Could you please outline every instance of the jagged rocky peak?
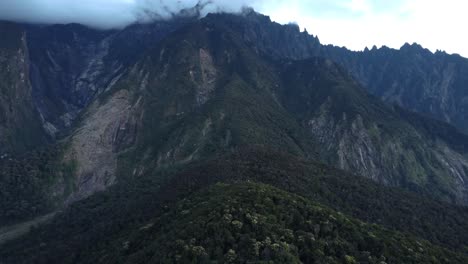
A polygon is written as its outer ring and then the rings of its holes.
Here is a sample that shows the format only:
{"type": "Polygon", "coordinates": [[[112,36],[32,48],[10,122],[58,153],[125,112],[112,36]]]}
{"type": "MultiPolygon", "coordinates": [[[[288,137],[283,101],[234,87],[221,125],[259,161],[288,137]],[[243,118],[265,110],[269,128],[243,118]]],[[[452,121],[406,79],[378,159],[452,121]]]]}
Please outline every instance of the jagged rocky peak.
{"type": "MultiPolygon", "coordinates": [[[[236,196],[241,187],[218,185],[213,206],[228,200],[237,203],[249,195],[253,207],[221,207],[213,217],[221,227],[229,226],[229,242],[246,225],[256,226],[273,218],[284,217],[293,227],[282,230],[277,246],[270,241],[278,236],[275,231],[264,243],[272,249],[282,246],[295,252],[297,247],[284,244],[283,237],[304,247],[324,239],[316,248],[325,248],[337,242],[341,251],[343,243],[335,240],[338,229],[353,222],[304,200],[313,199],[356,217],[441,244],[466,251],[459,241],[466,241],[466,212],[454,206],[433,201],[429,197],[451,203],[468,204],[468,137],[451,126],[386,103],[366,92],[371,91],[388,102],[396,102],[413,110],[410,106],[444,108],[444,116],[451,120],[454,109],[447,108],[454,98],[453,87],[466,79],[453,56],[442,62],[423,52],[420,46],[409,45],[399,50],[374,47],[359,53],[321,43],[315,37],[301,31],[297,25],[280,25],[249,9],[240,14],[211,14],[201,20],[196,10],[175,19],[143,24],[135,24],[121,30],[99,31],[76,25],[28,26],[15,37],[11,48],[0,48],[1,59],[8,62],[0,65],[0,104],[0,134],[4,126],[19,133],[14,124],[22,125],[34,119],[52,136],[70,128],[69,134],[49,150],[28,153],[24,159],[1,162],[0,176],[0,202],[0,223],[15,223],[74,204],[55,220],[47,231],[32,231],[34,236],[19,242],[30,245],[0,248],[0,257],[10,254],[12,263],[24,256],[25,263],[38,251],[45,260],[64,258],[72,252],[85,252],[96,240],[98,247],[88,256],[90,261],[97,255],[103,261],[103,251],[125,255],[158,236],[163,242],[166,228],[149,233],[167,218],[186,219],[178,225],[186,226],[185,221],[201,206],[189,205],[194,197],[202,204],[211,193],[198,197],[188,195],[217,182],[259,181],[301,194],[305,198],[293,197],[270,187],[254,185],[236,196]],[[286,204],[306,203],[306,207],[291,213],[279,212],[276,207],[286,204]],[[257,213],[256,198],[264,201],[265,218],[257,213]],[[434,101],[420,101],[419,93],[428,93],[434,101]],[[450,221],[450,226],[440,231],[428,228],[442,225],[450,221]],[[315,224],[308,220],[315,213],[322,215],[315,224]],[[138,239],[128,240],[135,228],[138,239]],[[19,96],[24,96],[24,101],[10,100],[19,96]],[[191,197],[177,204],[177,199],[191,197]]],[[[390,235],[386,233],[365,233],[370,242],[363,241],[360,234],[349,246],[359,245],[363,261],[384,262],[381,254],[388,254],[380,238],[390,235]],[[378,249],[373,259],[362,243],[369,243],[371,250],[378,249]]],[[[206,249],[194,244],[207,239],[194,240],[192,235],[180,240],[176,231],[169,239],[179,250],[201,253],[206,249]]],[[[392,256],[428,257],[420,242],[402,247],[407,253],[392,256]]],[[[226,250],[213,249],[220,259],[235,256],[230,244],[226,250]]],[[[356,258],[345,255],[337,259],[354,263],[356,258]]],[[[400,240],[390,239],[387,245],[401,245],[400,240]]],[[[83,260],[86,255],[76,254],[71,258],[83,260]]],[[[203,215],[200,226],[207,224],[203,215]]],[[[461,87],[455,94],[462,97],[461,87]]]]}
{"type": "MultiPolygon", "coordinates": [[[[263,15],[248,11],[241,15],[227,14],[211,14],[202,19],[178,19],[142,24],[135,24],[121,30],[99,31],[76,25],[28,26],[25,31],[29,57],[31,99],[45,130],[52,136],[70,128],[69,144],[62,161],[68,164],[75,164],[74,183],[77,191],[69,201],[80,199],[118,182],[121,151],[133,157],[132,164],[126,174],[139,175],[163,166],[187,163],[230,148],[250,144],[269,144],[279,146],[292,153],[311,158],[318,152],[322,161],[389,185],[399,186],[418,191],[425,191],[427,186],[434,186],[433,192],[438,198],[461,203],[466,203],[467,155],[455,145],[465,145],[466,138],[449,129],[438,129],[430,120],[425,127],[418,117],[409,118],[409,113],[396,111],[365,93],[365,87],[387,100],[401,105],[418,104],[418,96],[409,100],[406,89],[395,96],[389,91],[380,91],[376,85],[391,83],[391,89],[397,90],[419,84],[408,81],[416,63],[420,62],[395,50],[384,47],[356,53],[329,45],[324,47],[314,36],[302,33],[296,25],[279,25],[263,15]],[[388,68],[382,69],[381,61],[386,61],[388,68]],[[315,59],[316,54],[324,59],[315,59]]],[[[442,92],[436,87],[443,87],[449,93],[453,76],[457,71],[449,67],[435,83],[426,82],[425,91],[442,92]]]]}
{"type": "Polygon", "coordinates": [[[433,55],[433,54],[430,50],[425,48],[419,44],[418,43],[414,43],[410,44],[409,43],[405,43],[400,49],[400,51],[404,52],[408,52],[419,53],[429,56],[433,55]]]}

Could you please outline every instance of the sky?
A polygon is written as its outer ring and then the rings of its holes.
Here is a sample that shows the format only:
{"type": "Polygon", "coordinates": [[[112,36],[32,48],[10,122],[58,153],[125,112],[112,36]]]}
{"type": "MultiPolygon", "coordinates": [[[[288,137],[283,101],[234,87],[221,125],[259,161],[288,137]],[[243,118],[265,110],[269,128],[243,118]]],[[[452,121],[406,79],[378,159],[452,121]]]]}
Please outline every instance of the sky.
{"type": "MultiPolygon", "coordinates": [[[[201,0],[204,5],[203,13],[216,12],[239,12],[243,6],[249,6],[261,13],[268,15],[275,21],[281,23],[294,22],[313,35],[317,35],[322,43],[343,46],[353,50],[362,50],[366,47],[385,45],[394,48],[399,48],[406,42],[411,43],[416,42],[433,51],[438,49],[468,57],[468,34],[465,33],[464,26],[468,24],[468,0],[462,0],[201,0]]],[[[155,17],[165,19],[182,9],[195,6],[199,0],[0,0],[0,19],[36,23],[79,23],[98,28],[119,28],[138,21],[149,21],[155,17]]]]}
{"type": "Polygon", "coordinates": [[[394,48],[400,48],[405,42],[412,43],[416,42],[433,51],[443,50],[449,53],[457,53],[468,58],[468,35],[465,31],[465,26],[468,26],[468,0],[462,0],[277,0],[272,0],[277,4],[261,7],[264,13],[268,13],[277,22],[285,23],[295,20],[302,28],[306,28],[310,34],[317,35],[322,43],[343,46],[355,50],[361,50],[366,47],[371,48],[374,44],[378,47],[384,45],[394,48]]]}

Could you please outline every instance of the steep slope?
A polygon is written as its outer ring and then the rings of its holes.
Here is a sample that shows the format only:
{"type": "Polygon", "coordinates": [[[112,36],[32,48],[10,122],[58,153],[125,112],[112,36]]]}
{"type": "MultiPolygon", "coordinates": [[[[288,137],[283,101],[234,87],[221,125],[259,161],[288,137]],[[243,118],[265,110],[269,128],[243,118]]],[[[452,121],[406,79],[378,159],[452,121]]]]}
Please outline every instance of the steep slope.
{"type": "Polygon", "coordinates": [[[134,63],[139,60],[143,52],[163,38],[172,31],[189,22],[189,18],[177,20],[163,21],[142,25],[138,24],[119,31],[101,31],[88,28],[78,24],[43,26],[27,26],[28,39],[27,43],[30,50],[31,78],[34,102],[43,119],[44,126],[50,135],[57,136],[66,129],[72,127],[79,114],[101,93],[111,88],[134,63]]]}
{"type": "Polygon", "coordinates": [[[224,33],[214,26],[203,22],[198,22],[176,32],[147,53],[147,57],[135,65],[125,81],[119,83],[118,87],[128,89],[133,98],[132,102],[139,102],[141,105],[139,126],[135,144],[124,155],[121,162],[124,175],[140,174],[158,167],[174,164],[181,164],[225,151],[237,146],[254,145],[274,146],[279,149],[299,155],[311,157],[315,155],[315,143],[289,113],[279,104],[270,90],[278,81],[267,65],[233,34],[224,33]],[[126,169],[125,164],[130,164],[126,169]]]}
{"type": "MultiPolygon", "coordinates": [[[[66,88],[55,97],[44,94],[36,96],[36,105],[45,97],[51,99],[50,103],[65,106],[50,116],[43,114],[45,126],[59,128],[58,122],[71,109],[76,109],[80,116],[69,136],[64,139],[57,155],[44,155],[51,158],[42,166],[34,161],[32,167],[27,167],[21,162],[28,162],[28,158],[6,164],[2,176],[2,189],[7,189],[19,181],[22,191],[5,192],[6,201],[25,201],[24,209],[10,210],[16,206],[4,205],[10,212],[2,216],[5,223],[8,215],[15,215],[14,219],[25,219],[87,197],[124,179],[152,173],[164,167],[182,166],[194,160],[205,159],[238,147],[251,146],[267,147],[311,159],[317,159],[391,186],[398,186],[421,193],[429,193],[438,199],[465,204],[467,197],[465,181],[467,177],[466,137],[450,127],[395,108],[390,108],[367,94],[345,70],[328,60],[314,59],[303,61],[276,60],[293,55],[296,49],[294,45],[287,49],[274,51],[279,42],[263,42],[252,37],[259,33],[244,32],[252,22],[258,21],[258,15],[231,16],[225,15],[211,15],[199,21],[182,20],[174,26],[173,22],[145,25],[135,25],[118,32],[97,32],[75,25],[39,28],[30,46],[49,35],[51,40],[35,48],[36,56],[34,62],[39,63],[43,76],[51,83],[62,83],[66,88]],[[20,166],[39,173],[33,177],[18,174],[20,166]],[[99,43],[109,43],[102,56],[93,57],[98,50],[99,43]],[[36,190],[24,199],[17,196],[32,188],[36,190]],[[94,73],[79,81],[77,76],[89,70],[94,73]],[[79,83],[84,84],[82,93],[75,89],[79,83]],[[85,60],[76,62],[75,56],[85,60]],[[71,67],[75,61],[79,67],[71,67]]],[[[293,37],[297,29],[293,26],[282,27],[276,24],[267,37],[278,33],[278,40],[288,33],[293,37]]],[[[297,43],[313,41],[311,36],[302,33],[303,39],[297,43]]],[[[61,85],[51,86],[49,91],[58,91],[61,85]]],[[[304,53],[315,47],[304,47],[304,53]]]]}
{"type": "Polygon", "coordinates": [[[305,61],[295,62],[285,66],[282,71],[283,81],[281,97],[287,109],[294,113],[321,144],[321,157],[338,167],[389,185],[404,187],[414,191],[429,191],[436,197],[453,202],[467,203],[467,187],[466,183],[468,164],[467,148],[468,138],[451,127],[432,120],[423,118],[401,109],[389,107],[365,92],[344,70],[330,61],[322,59],[312,59],[305,61]]]}
{"type": "Polygon", "coordinates": [[[232,39],[231,42],[251,51],[246,59],[260,63],[264,67],[250,68],[250,75],[243,75],[242,69],[235,69],[241,78],[256,78],[256,84],[269,86],[269,90],[281,108],[285,108],[290,115],[309,131],[313,139],[319,141],[321,158],[331,164],[389,185],[402,186],[411,190],[421,192],[428,191],[440,199],[463,204],[467,202],[466,184],[468,163],[466,148],[468,138],[447,125],[418,116],[397,107],[393,109],[375,98],[368,96],[358,83],[345,70],[329,60],[312,59],[308,61],[289,61],[281,58],[300,58],[315,54],[322,55],[329,51],[343,51],[320,46],[317,39],[305,33],[300,33],[297,27],[292,25],[282,26],[272,23],[268,18],[252,12],[240,16],[225,14],[207,16],[203,21],[207,29],[232,39]]]}
{"type": "Polygon", "coordinates": [[[131,65],[116,82],[99,96],[83,114],[77,129],[71,134],[63,159],[64,164],[73,164],[74,191],[68,202],[83,198],[106,188],[122,178],[144,174],[169,166],[180,166],[193,160],[203,159],[239,146],[267,146],[300,156],[317,159],[392,186],[400,186],[414,191],[431,193],[436,198],[463,204],[467,202],[466,184],[468,159],[463,148],[468,142],[468,138],[449,127],[387,106],[378,100],[367,95],[346,71],[330,61],[319,59],[304,61],[277,61],[261,53],[245,41],[243,33],[228,23],[224,23],[225,16],[217,15],[188,24],[146,50],[137,63],[131,65]]]}
{"type": "MultiPolygon", "coordinates": [[[[306,157],[315,157],[317,147],[307,133],[285,109],[280,106],[270,89],[277,81],[266,65],[241,42],[217,31],[209,32],[203,23],[196,22],[172,34],[161,42],[153,45],[134,58],[140,61],[125,68],[118,79],[100,93],[82,110],[74,128],[69,135],[60,142],[60,152],[49,160],[46,164],[58,164],[55,173],[50,175],[51,181],[39,181],[42,189],[55,191],[37,192],[45,196],[38,201],[49,201],[48,193],[54,193],[53,200],[67,204],[87,197],[112,185],[121,178],[147,173],[166,166],[182,165],[193,160],[209,157],[238,146],[253,145],[274,146],[287,152],[306,157]]],[[[132,26],[112,38],[142,34],[147,31],[138,26],[132,26]]],[[[16,175],[5,174],[5,179],[2,185],[6,187],[12,185],[10,179],[21,179],[16,175]]],[[[130,53],[117,50],[124,59],[130,53]]],[[[36,186],[28,181],[27,186],[36,186]]],[[[145,28],[150,25],[141,25],[145,28]]]]}
{"type": "Polygon", "coordinates": [[[392,104],[397,104],[402,107],[450,123],[467,134],[468,89],[467,84],[468,60],[458,55],[450,55],[440,51],[433,53],[417,44],[410,45],[406,44],[399,50],[391,49],[387,47],[366,49],[362,52],[355,52],[342,48],[329,45],[322,45],[317,37],[311,35],[307,32],[300,32],[299,27],[295,25],[282,25],[272,22],[269,17],[251,11],[244,17],[233,15],[210,15],[212,19],[224,24],[241,33],[244,40],[259,52],[280,58],[303,59],[318,56],[330,59],[345,67],[369,92],[392,104]]]}
{"type": "Polygon", "coordinates": [[[152,116],[144,115],[133,158],[144,152],[147,156],[136,171],[142,172],[145,168],[200,158],[231,147],[256,144],[275,147],[291,153],[310,156],[316,151],[320,152],[320,158],[331,164],[389,185],[400,186],[416,191],[429,192],[438,198],[453,202],[466,203],[467,199],[466,185],[468,160],[464,148],[467,144],[468,138],[447,126],[443,129],[433,129],[444,125],[390,107],[370,96],[341,68],[330,61],[319,59],[307,61],[272,61],[269,56],[260,55],[244,39],[243,34],[230,24],[221,23],[216,19],[224,16],[211,16],[172,35],[151,53],[143,62],[136,65],[126,84],[142,91],[136,92],[135,101],[142,98],[142,110],[152,116]],[[132,80],[143,80],[135,85],[132,80]],[[304,128],[309,131],[309,136],[304,132],[304,128]]]}
{"type": "Polygon", "coordinates": [[[43,27],[33,26],[28,26],[28,45],[31,52],[30,60],[31,68],[31,81],[33,88],[34,102],[43,119],[44,126],[50,135],[55,137],[60,131],[71,126],[72,122],[97,92],[97,88],[104,89],[107,80],[100,82],[99,78],[107,65],[106,71],[111,71],[110,76],[105,79],[111,78],[118,65],[112,67],[103,63],[103,58],[107,55],[109,43],[107,39],[109,32],[96,31],[76,24],[43,27]]]}
{"type": "Polygon", "coordinates": [[[82,117],[82,120],[76,131],[66,140],[68,143],[61,159],[61,163],[72,165],[73,169],[70,173],[72,174],[74,190],[65,202],[69,203],[84,198],[98,191],[104,190],[109,186],[115,183],[116,179],[117,161],[119,152],[124,151],[126,147],[134,143],[137,130],[138,118],[134,112],[139,109],[139,103],[131,104],[128,90],[119,90],[105,102],[101,104],[97,102],[92,103],[82,117]]]}
{"type": "Polygon", "coordinates": [[[26,34],[23,28],[13,23],[5,22],[0,22],[0,34],[4,37],[0,44],[0,159],[6,158],[9,155],[23,152],[27,150],[47,142],[47,138],[42,128],[38,113],[35,109],[31,94],[31,85],[29,79],[30,74],[29,59],[29,52],[26,42],[26,34]]]}
{"type": "MultiPolygon", "coordinates": [[[[327,60],[315,59],[304,61],[277,61],[260,55],[245,42],[237,31],[209,19],[205,19],[178,30],[153,47],[108,90],[99,96],[85,112],[76,131],[69,137],[70,143],[65,150],[65,164],[73,164],[75,198],[80,199],[114,184],[109,190],[74,204],[51,224],[34,232],[24,240],[5,247],[2,254],[14,262],[21,256],[28,259],[42,252],[45,261],[51,258],[78,260],[84,256],[77,252],[94,252],[96,244],[105,246],[112,242],[123,228],[139,228],[166,209],[164,202],[172,203],[219,180],[252,180],[265,182],[319,201],[362,220],[376,223],[427,239],[432,243],[464,252],[467,240],[464,236],[466,214],[465,210],[396,190],[391,190],[339,172],[329,173],[323,165],[308,168],[294,161],[294,157],[315,158],[315,151],[331,163],[337,162],[336,142],[333,133],[329,134],[331,148],[313,128],[324,134],[328,131],[322,126],[309,126],[309,120],[336,120],[340,127],[336,133],[353,134],[353,123],[361,122],[357,134],[368,133],[368,123],[372,128],[377,123],[377,137],[369,143],[376,145],[392,142],[404,145],[408,152],[424,151],[432,158],[434,151],[424,143],[439,142],[464,159],[463,152],[454,143],[465,143],[465,137],[449,127],[387,106],[364,92],[356,82],[342,68],[327,60]],[[233,157],[232,163],[220,158],[194,168],[187,166],[192,162],[203,160],[246,146],[268,147],[270,152],[279,151],[293,155],[285,163],[266,155],[255,158],[243,152],[233,157]],[[171,171],[186,167],[182,174],[175,176],[171,171]],[[341,120],[345,112],[347,120],[341,120]]],[[[392,169],[389,174],[375,179],[391,184],[412,188],[399,178],[412,179],[404,172],[394,177],[392,169]]],[[[346,154],[350,161],[362,145],[362,140],[347,140],[346,154]]],[[[421,191],[444,191],[445,186],[415,182],[421,191]]],[[[448,195],[432,192],[438,198],[451,198],[456,192],[448,188],[448,195]]],[[[422,155],[414,163],[423,164],[430,159],[422,155]]],[[[393,163],[380,163],[378,169],[391,168],[393,163]]],[[[401,167],[410,171],[414,165],[402,163],[401,167]]]]}
{"type": "Polygon", "coordinates": [[[0,118],[0,177],[1,202],[0,225],[11,224],[40,215],[104,189],[115,182],[116,155],[119,149],[131,144],[136,122],[129,109],[128,94],[121,90],[106,105],[94,100],[102,93],[110,89],[149,48],[176,29],[193,20],[189,17],[179,19],[132,26],[120,31],[97,31],[77,24],[41,26],[2,22],[0,30],[5,37],[0,46],[1,71],[0,118]],[[50,147],[42,147],[54,139],[62,139],[50,147]],[[130,132],[125,133],[126,125],[130,132]]]}
{"type": "MultiPolygon", "coordinates": [[[[316,39],[304,33],[286,46],[280,41],[285,37],[294,39],[299,31],[295,26],[252,29],[249,23],[258,23],[259,15],[234,16],[213,14],[199,21],[184,20],[179,26],[135,25],[121,31],[98,32],[76,25],[45,27],[28,46],[32,47],[46,36],[52,40],[34,48],[38,79],[33,79],[32,88],[17,89],[27,98],[36,91],[35,104],[49,133],[54,136],[68,126],[73,129],[55,147],[0,161],[0,226],[16,223],[63,208],[48,224],[32,229],[26,236],[1,246],[0,254],[1,263],[99,263],[123,261],[216,261],[343,262],[380,262],[466,263],[468,210],[433,199],[467,204],[466,182],[468,171],[467,137],[452,127],[397,107],[392,107],[369,95],[347,70],[328,59],[315,58],[298,60],[323,49],[316,39]],[[212,232],[212,227],[223,229],[222,233],[212,232]],[[350,171],[333,170],[330,165],[350,171]],[[323,160],[327,165],[312,160],[323,160]],[[382,186],[375,181],[394,187],[382,186]]],[[[11,62],[17,59],[12,53],[4,52],[11,62]]],[[[32,100],[24,105],[35,111],[32,100]]]]}
{"type": "Polygon", "coordinates": [[[172,31],[189,22],[188,18],[183,20],[160,22],[142,25],[135,25],[120,31],[98,31],[74,24],[68,25],[38,26],[4,22],[0,22],[0,29],[4,39],[0,45],[1,75],[0,92],[0,226],[26,220],[52,211],[63,205],[86,196],[113,183],[115,162],[114,147],[105,148],[114,141],[124,140],[124,127],[125,116],[119,116],[129,112],[125,103],[125,95],[117,94],[115,99],[98,111],[98,103],[91,104],[101,93],[112,87],[134,62],[139,60],[142,53],[172,31]],[[50,147],[44,145],[71,133],[73,140],[68,137],[50,147]],[[108,136],[105,140],[93,137],[102,133],[108,136]],[[79,168],[75,161],[75,157],[84,163],[79,168]],[[106,156],[95,152],[100,149],[104,149],[106,156]],[[75,181],[74,174],[82,175],[75,181]]]}
{"type": "Polygon", "coordinates": [[[458,55],[449,55],[440,51],[433,53],[417,44],[405,44],[399,51],[385,47],[378,49],[367,50],[350,56],[333,55],[333,59],[346,67],[367,87],[369,91],[387,102],[397,104],[404,108],[450,123],[466,133],[468,132],[468,88],[467,84],[468,60],[458,55]]]}

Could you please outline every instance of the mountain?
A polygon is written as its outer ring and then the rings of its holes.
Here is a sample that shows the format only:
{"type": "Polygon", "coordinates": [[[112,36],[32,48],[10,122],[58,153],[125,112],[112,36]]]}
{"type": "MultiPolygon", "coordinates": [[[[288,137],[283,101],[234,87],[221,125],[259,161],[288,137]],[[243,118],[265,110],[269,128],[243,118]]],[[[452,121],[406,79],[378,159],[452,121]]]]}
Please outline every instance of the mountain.
{"type": "Polygon", "coordinates": [[[330,164],[392,186],[399,186],[420,192],[429,192],[439,199],[460,203],[466,203],[467,158],[464,148],[468,138],[454,129],[431,120],[417,117],[404,110],[394,109],[366,94],[360,85],[341,67],[328,60],[312,59],[303,61],[279,60],[259,54],[243,39],[243,35],[228,23],[223,23],[224,16],[213,15],[178,30],[147,50],[138,62],[132,65],[113,86],[103,93],[85,110],[75,131],[70,136],[63,160],[66,164],[74,164],[74,192],[67,202],[83,198],[114,183],[120,175],[139,175],[163,166],[186,163],[192,160],[201,159],[237,146],[252,145],[274,146],[287,152],[307,157],[320,159],[330,164]]]}
{"type": "Polygon", "coordinates": [[[441,128],[438,122],[420,117],[400,108],[387,106],[377,99],[367,95],[364,89],[345,72],[330,61],[313,59],[294,63],[285,67],[282,72],[284,83],[281,87],[281,93],[285,107],[307,128],[320,145],[320,157],[330,164],[388,185],[399,186],[415,191],[428,191],[438,198],[464,203],[466,192],[464,182],[466,178],[467,154],[465,150],[468,137],[454,129],[449,127],[441,128]],[[454,137],[459,140],[452,145],[454,137]]]}
{"type": "Polygon", "coordinates": [[[18,104],[18,109],[32,109],[42,133],[56,140],[51,144],[41,143],[0,161],[0,243],[6,243],[0,251],[5,263],[112,262],[117,258],[130,262],[147,261],[146,253],[165,260],[220,261],[274,260],[279,261],[365,261],[465,263],[467,239],[465,233],[468,216],[465,207],[468,199],[465,182],[468,177],[467,135],[448,124],[386,103],[369,92],[341,60],[332,60],[324,51],[347,51],[320,45],[317,38],[301,32],[295,25],[281,26],[258,14],[247,11],[243,15],[212,14],[202,19],[184,18],[143,25],[136,24],[122,30],[98,31],[78,25],[22,25],[25,47],[31,55],[24,65],[32,68],[26,98],[31,98],[30,104],[18,104]],[[183,229],[192,221],[219,226],[224,222],[215,215],[210,219],[205,210],[216,212],[219,199],[239,211],[244,209],[260,215],[261,233],[252,232],[253,225],[245,225],[244,237],[229,227],[225,236],[183,229]],[[10,225],[28,220],[33,223],[41,219],[49,221],[18,240],[7,243],[11,234],[25,233],[23,225],[10,225]],[[252,259],[245,247],[253,237],[265,244],[267,235],[277,248],[261,243],[262,254],[252,259]],[[313,234],[319,250],[310,253],[300,230],[313,234]],[[314,229],[334,219],[329,231],[322,233],[314,229]],[[203,200],[207,201],[207,209],[198,210],[203,200]],[[213,243],[217,238],[223,246],[219,248],[213,243]],[[281,215],[296,215],[295,221],[281,215]],[[284,237],[290,228],[294,237],[284,237]],[[318,222],[306,223],[309,216],[318,222]],[[297,207],[282,206],[297,203],[297,207]]]}
{"type": "Polygon", "coordinates": [[[26,41],[26,34],[23,28],[19,25],[7,22],[0,22],[0,32],[4,39],[0,44],[0,158],[4,158],[13,153],[22,152],[47,142],[48,138],[42,129],[41,121],[33,103],[31,82],[30,81],[30,66],[28,63],[30,54],[26,41]]]}
{"type": "MultiPolygon", "coordinates": [[[[319,164],[268,149],[238,149],[232,153],[199,162],[194,162],[178,169],[164,169],[152,175],[144,175],[119,182],[107,191],[75,203],[70,208],[56,216],[49,224],[34,229],[23,239],[1,246],[0,257],[7,263],[107,263],[119,260],[129,263],[147,262],[160,254],[176,257],[174,253],[185,248],[190,250],[179,254],[202,261],[190,253],[193,247],[203,247],[209,257],[225,256],[232,249],[243,258],[263,259],[264,255],[247,255],[252,242],[264,242],[267,236],[275,243],[282,245],[287,242],[292,251],[284,251],[286,255],[307,262],[307,258],[343,261],[347,255],[359,261],[368,257],[369,264],[386,260],[390,263],[412,260],[417,263],[425,263],[429,259],[438,263],[464,263],[468,240],[466,236],[467,210],[397,189],[384,187],[369,180],[319,164]],[[226,229],[217,236],[203,231],[209,229],[185,229],[196,225],[224,227],[224,214],[232,214],[231,223],[237,220],[246,228],[240,232],[230,228],[236,228],[234,224],[227,223],[226,229]],[[313,247],[301,244],[303,235],[311,239],[311,233],[318,244],[317,251],[306,252],[313,247]],[[248,218],[253,216],[260,229],[252,228],[248,218]],[[291,238],[282,237],[288,229],[294,231],[291,238]],[[221,218],[205,212],[222,213],[221,218]],[[315,207],[303,207],[304,203],[315,207]],[[362,224],[362,220],[374,225],[362,224]],[[337,214],[334,209],[344,213],[337,214]],[[252,234],[255,229],[260,233],[252,234]]],[[[260,244],[262,251],[269,246],[260,244]]],[[[272,252],[272,260],[279,260],[272,252]]]]}
{"type": "Polygon", "coordinates": [[[134,65],[120,82],[87,110],[84,120],[71,141],[73,159],[79,164],[77,178],[84,178],[85,184],[78,183],[78,193],[92,192],[106,185],[106,181],[113,182],[115,178],[107,179],[105,175],[128,174],[140,174],[161,166],[184,163],[238,146],[257,144],[276,147],[288,152],[312,158],[319,152],[319,158],[331,164],[389,185],[400,186],[413,190],[432,193],[435,197],[453,202],[465,203],[466,195],[464,182],[466,178],[467,159],[464,147],[468,141],[466,136],[435,121],[419,118],[404,110],[394,109],[367,95],[360,85],[342,68],[327,60],[315,59],[302,61],[276,60],[258,53],[243,38],[243,34],[227,23],[223,23],[224,16],[213,15],[179,30],[148,51],[142,60],[134,65]],[[120,158],[114,153],[125,152],[120,158]],[[115,111],[120,114],[106,117],[115,111]],[[102,143],[102,136],[110,141],[102,143]],[[93,157],[86,153],[99,153],[93,157]],[[87,182],[96,182],[88,187],[87,182]]]}
{"type": "MultiPolygon", "coordinates": [[[[110,257],[110,260],[128,259],[129,263],[145,263],[149,260],[180,263],[195,262],[216,262],[239,263],[250,261],[268,261],[288,263],[301,263],[343,261],[350,263],[366,261],[371,262],[381,261],[396,262],[428,262],[438,258],[443,259],[450,259],[452,263],[465,263],[468,259],[423,242],[414,241],[406,237],[354,221],[309,201],[268,186],[253,184],[225,185],[218,184],[175,205],[176,209],[170,211],[143,227],[148,231],[131,234],[131,240],[121,239],[126,256],[110,257]],[[167,219],[178,219],[171,223],[167,219]],[[210,241],[205,237],[213,237],[210,241]],[[420,252],[414,252],[413,248],[420,252]]],[[[105,256],[113,256],[119,247],[109,249],[105,256]]]]}
{"type": "Polygon", "coordinates": [[[168,34],[189,21],[182,19],[171,23],[159,22],[155,24],[141,25],[134,25],[120,31],[101,31],[88,28],[78,24],[43,26],[28,25],[26,31],[27,36],[26,40],[30,53],[30,59],[32,94],[35,105],[44,120],[44,127],[50,136],[57,137],[72,126],[75,120],[86,107],[101,93],[107,90],[118,81],[129,66],[135,63],[146,49],[168,34]]]}
{"type": "Polygon", "coordinates": [[[405,44],[398,50],[386,47],[367,49],[361,52],[354,52],[347,49],[330,45],[322,45],[317,37],[310,35],[307,31],[300,32],[299,27],[293,24],[284,26],[272,22],[269,17],[252,12],[244,18],[240,18],[234,15],[219,18],[242,33],[244,40],[254,46],[257,51],[281,58],[302,59],[318,56],[330,59],[346,68],[370,93],[377,96],[386,102],[398,105],[402,107],[451,124],[465,133],[468,133],[467,110],[468,105],[467,82],[468,60],[458,55],[450,55],[440,51],[433,53],[417,44],[405,44]]]}
{"type": "Polygon", "coordinates": [[[377,49],[367,50],[361,53],[357,53],[356,59],[344,59],[341,63],[353,72],[353,73],[371,93],[381,98],[385,101],[422,114],[450,123],[465,133],[468,133],[467,118],[467,81],[465,73],[468,69],[468,60],[458,55],[449,55],[440,51],[433,53],[417,44],[405,44],[400,50],[396,50],[384,47],[377,49]]]}

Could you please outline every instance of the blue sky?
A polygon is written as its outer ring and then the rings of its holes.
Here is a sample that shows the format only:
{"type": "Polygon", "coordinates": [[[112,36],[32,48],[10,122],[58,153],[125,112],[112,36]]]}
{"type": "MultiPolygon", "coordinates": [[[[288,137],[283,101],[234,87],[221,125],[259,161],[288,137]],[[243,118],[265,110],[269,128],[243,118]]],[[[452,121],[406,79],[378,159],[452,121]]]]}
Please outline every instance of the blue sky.
{"type": "MultiPolygon", "coordinates": [[[[465,27],[468,23],[468,0],[211,0],[212,4],[208,5],[206,12],[219,10],[233,12],[241,10],[242,6],[248,5],[265,14],[271,16],[273,20],[282,23],[297,22],[302,29],[307,29],[311,34],[318,35],[322,43],[348,47],[353,50],[360,50],[375,45],[379,47],[383,45],[399,49],[405,42],[411,43],[416,42],[433,51],[438,49],[468,57],[468,36],[465,32],[465,27]]],[[[164,18],[171,17],[167,11],[175,12],[183,8],[194,6],[199,0],[0,0],[0,19],[28,22],[47,23],[80,23],[95,27],[102,28],[122,27],[141,19],[148,20],[143,10],[150,10],[157,13],[164,18]]]]}
{"type": "Polygon", "coordinates": [[[464,0],[340,0],[272,0],[259,2],[256,8],[269,15],[277,22],[284,23],[295,21],[303,28],[307,28],[308,32],[318,36],[322,43],[344,46],[354,50],[358,50],[375,45],[379,47],[383,45],[399,49],[405,42],[411,43],[416,42],[433,51],[438,49],[447,51],[449,53],[458,53],[468,58],[468,36],[464,31],[465,26],[468,25],[468,1],[464,0]]]}

